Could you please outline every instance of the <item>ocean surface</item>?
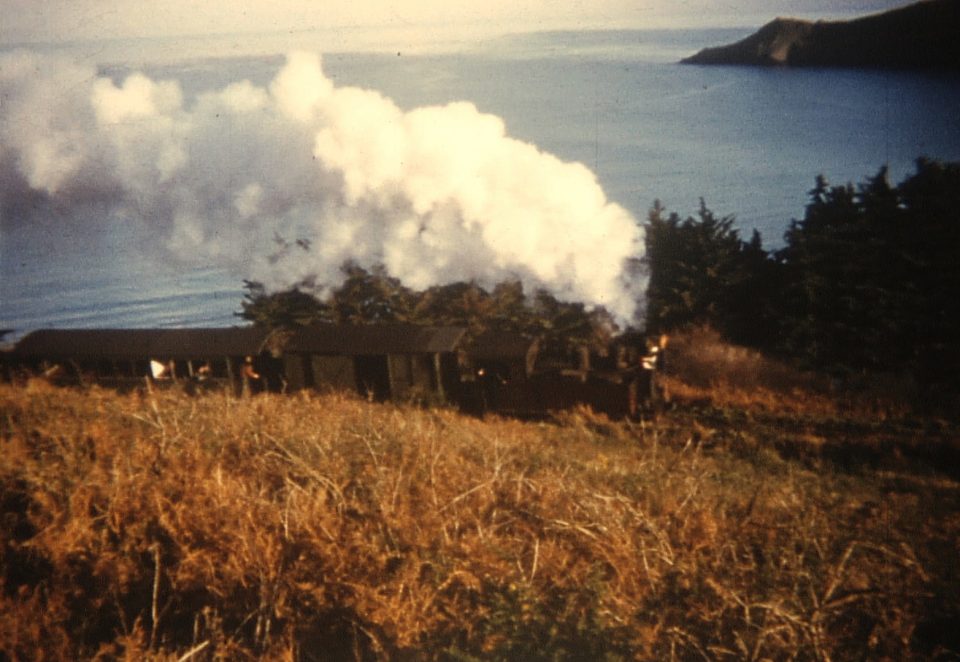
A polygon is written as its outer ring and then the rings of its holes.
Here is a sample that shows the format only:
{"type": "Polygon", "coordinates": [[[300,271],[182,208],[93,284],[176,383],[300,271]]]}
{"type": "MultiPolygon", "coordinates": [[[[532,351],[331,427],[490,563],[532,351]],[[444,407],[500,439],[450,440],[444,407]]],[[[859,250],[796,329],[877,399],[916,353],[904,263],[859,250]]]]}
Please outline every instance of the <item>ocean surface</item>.
{"type": "MultiPolygon", "coordinates": [[[[677,60],[704,47],[733,41],[751,33],[750,29],[560,32],[499,38],[451,55],[323,53],[324,70],[337,84],[376,89],[405,109],[464,100],[504,119],[509,136],[534,144],[564,160],[581,162],[594,171],[609,198],[643,220],[655,199],[684,216],[696,213],[701,197],[716,214],[733,215],[744,237],[759,229],[767,248],[779,247],[790,220],[801,217],[816,175],[823,173],[831,183],[860,182],[886,164],[895,183],[909,175],[918,156],[960,161],[960,77],[954,74],[845,70],[799,70],[679,65],[677,60]]],[[[142,243],[118,220],[91,225],[49,224],[24,225],[2,218],[0,240],[0,328],[22,331],[45,327],[137,327],[218,326],[238,324],[244,275],[212,264],[176,265],[137,248],[142,243]]],[[[266,86],[284,61],[280,55],[194,61],[143,68],[150,77],[179,79],[188,104],[199,92],[243,79],[266,86]]],[[[121,80],[131,69],[118,63],[103,67],[103,72],[121,80]]]]}

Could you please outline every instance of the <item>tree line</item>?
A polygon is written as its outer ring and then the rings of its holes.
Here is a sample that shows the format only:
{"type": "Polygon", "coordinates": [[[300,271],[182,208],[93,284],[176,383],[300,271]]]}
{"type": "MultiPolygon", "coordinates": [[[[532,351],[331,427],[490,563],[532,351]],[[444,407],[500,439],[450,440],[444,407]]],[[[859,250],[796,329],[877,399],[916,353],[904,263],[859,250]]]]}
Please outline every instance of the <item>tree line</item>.
{"type": "Polygon", "coordinates": [[[648,217],[646,259],[650,275],[646,321],[648,329],[669,330],[691,325],[712,325],[731,341],[791,358],[805,366],[834,373],[895,372],[912,374],[921,384],[956,383],[960,362],[960,319],[956,304],[960,281],[960,164],[918,159],[914,173],[897,185],[890,185],[887,167],[858,185],[830,186],[823,176],[817,177],[803,219],[791,221],[781,249],[765,251],[756,231],[748,242],[740,238],[731,217],[718,218],[702,205],[698,218],[682,219],[655,206],[648,217]]]}
{"type": "Polygon", "coordinates": [[[612,317],[604,309],[589,309],[584,303],[559,301],[544,289],[528,295],[519,281],[503,281],[490,290],[473,281],[441,285],[418,291],[407,287],[380,265],[369,269],[348,262],[342,269],[345,278],[341,285],[321,297],[314,294],[312,284],[308,283],[279,292],[268,292],[261,282],[245,281],[246,292],[239,315],[255,324],[277,327],[291,327],[321,323],[365,324],[370,323],[408,323],[438,326],[461,326],[467,328],[469,337],[475,338],[488,331],[508,332],[541,338],[548,344],[565,347],[582,345],[601,346],[610,340],[616,330],[612,317]]]}
{"type": "Polygon", "coordinates": [[[780,249],[766,250],[757,231],[747,240],[741,238],[733,216],[716,216],[702,201],[698,215],[683,218],[655,203],[644,225],[646,252],[636,265],[637,277],[647,278],[644,314],[634,328],[616,329],[610,314],[575,303],[561,302],[543,290],[527,294],[519,282],[504,282],[489,290],[471,281],[412,291],[379,266],[369,270],[353,264],[344,265],[344,283],[321,298],[312,293],[308,284],[269,294],[260,283],[247,281],[241,317],[259,324],[287,326],[323,322],[404,322],[466,326],[475,335],[487,330],[520,332],[564,343],[602,343],[617,332],[657,334],[695,326],[710,325],[730,341],[786,357],[806,367],[841,374],[855,372],[908,372],[923,384],[955,383],[960,366],[960,320],[955,303],[960,287],[960,164],[918,159],[914,172],[898,185],[891,185],[886,167],[859,184],[831,186],[823,176],[817,177],[802,219],[791,221],[780,249]]]}

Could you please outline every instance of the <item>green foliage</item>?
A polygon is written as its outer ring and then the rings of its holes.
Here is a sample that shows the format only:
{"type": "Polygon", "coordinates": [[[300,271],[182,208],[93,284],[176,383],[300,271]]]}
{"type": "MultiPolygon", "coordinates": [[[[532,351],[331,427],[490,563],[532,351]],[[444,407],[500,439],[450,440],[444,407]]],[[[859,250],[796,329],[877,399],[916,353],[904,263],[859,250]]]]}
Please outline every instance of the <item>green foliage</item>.
{"type": "Polygon", "coordinates": [[[397,279],[390,276],[382,265],[368,271],[354,264],[347,264],[343,270],[346,277],[343,283],[333,294],[327,304],[335,311],[334,320],[343,323],[383,323],[407,321],[411,316],[411,310],[414,304],[414,294],[397,279]]]}
{"type": "Polygon", "coordinates": [[[711,325],[733,341],[760,346],[772,335],[774,320],[770,305],[777,280],[777,266],[762,248],[760,236],[755,232],[750,242],[743,242],[734,226],[734,216],[717,217],[702,200],[698,218],[689,217],[682,221],[676,213],[668,214],[657,202],[651,211],[646,226],[646,264],[649,275],[646,319],[648,331],[659,332],[697,325],[711,325]]]}
{"type": "Polygon", "coordinates": [[[803,219],[793,221],[785,235],[786,247],[774,253],[766,252],[756,231],[748,243],[740,239],[730,216],[718,218],[702,203],[698,218],[681,218],[657,205],[651,210],[646,227],[646,265],[649,275],[646,327],[655,333],[703,324],[714,328],[730,341],[791,356],[807,366],[840,374],[887,372],[910,373],[921,386],[956,385],[960,370],[960,323],[954,299],[960,288],[960,165],[919,159],[914,174],[896,187],[890,184],[886,167],[860,185],[830,186],[823,176],[818,177],[803,219]]]}
{"type": "Polygon", "coordinates": [[[886,167],[857,187],[851,185],[830,187],[823,177],[818,178],[803,220],[793,222],[785,236],[787,246],[776,255],[787,275],[782,308],[784,324],[783,348],[790,353],[804,358],[810,365],[840,370],[909,370],[924,384],[944,381],[960,367],[957,345],[960,327],[955,310],[960,273],[957,261],[960,247],[960,164],[946,164],[920,159],[915,173],[895,188],[889,184],[886,167]]]}
{"type": "Polygon", "coordinates": [[[388,273],[382,265],[369,270],[348,263],[343,269],[346,280],[323,299],[298,287],[278,292],[268,292],[260,282],[245,281],[246,293],[239,316],[258,325],[287,328],[318,323],[407,323],[466,326],[473,338],[489,330],[519,333],[539,337],[556,344],[598,344],[608,340],[615,327],[613,320],[603,309],[589,311],[582,303],[561,302],[542,289],[528,299],[520,281],[504,281],[488,291],[475,282],[460,282],[432,287],[422,291],[412,291],[388,273]]]}
{"type": "Polygon", "coordinates": [[[311,294],[302,291],[297,287],[280,292],[268,293],[264,285],[256,281],[244,280],[244,287],[247,291],[241,304],[243,310],[237,315],[257,325],[288,328],[303,325],[332,321],[335,313],[329,305],[323,303],[311,294]]]}

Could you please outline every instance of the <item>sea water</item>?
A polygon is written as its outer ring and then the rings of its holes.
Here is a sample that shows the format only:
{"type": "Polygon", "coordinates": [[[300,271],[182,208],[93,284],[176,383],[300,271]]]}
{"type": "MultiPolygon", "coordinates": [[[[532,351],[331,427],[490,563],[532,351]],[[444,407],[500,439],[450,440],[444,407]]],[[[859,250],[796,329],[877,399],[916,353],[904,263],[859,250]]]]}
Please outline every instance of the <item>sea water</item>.
{"type": "MultiPolygon", "coordinates": [[[[452,54],[324,53],[324,70],[337,84],[376,89],[405,109],[465,100],[504,119],[507,134],[566,160],[582,162],[595,172],[609,199],[629,209],[641,223],[656,199],[684,217],[695,213],[702,199],[718,215],[733,215],[743,236],[759,230],[767,248],[779,247],[791,219],[801,218],[816,176],[821,173],[832,183],[860,182],[887,164],[894,184],[910,174],[917,156],[960,161],[960,77],[955,74],[857,70],[691,66],[676,63],[700,48],[743,38],[750,30],[557,32],[499,38],[452,54]]],[[[238,323],[244,275],[210,264],[187,266],[158,261],[155,251],[141,251],[125,225],[117,220],[79,227],[55,222],[27,227],[4,218],[0,240],[0,327],[22,331],[43,327],[224,326],[238,323]]],[[[279,55],[184,62],[144,67],[149,77],[179,79],[188,104],[198,93],[244,79],[266,86],[284,61],[279,55]]],[[[121,64],[102,68],[104,73],[120,79],[131,69],[121,64]]]]}

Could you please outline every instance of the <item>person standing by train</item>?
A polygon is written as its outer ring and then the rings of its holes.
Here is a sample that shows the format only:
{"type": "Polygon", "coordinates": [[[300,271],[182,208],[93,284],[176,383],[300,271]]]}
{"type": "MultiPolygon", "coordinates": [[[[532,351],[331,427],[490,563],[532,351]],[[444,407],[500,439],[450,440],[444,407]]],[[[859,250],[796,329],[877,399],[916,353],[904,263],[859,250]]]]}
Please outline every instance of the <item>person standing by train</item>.
{"type": "Polygon", "coordinates": [[[658,339],[657,347],[658,347],[656,363],[655,368],[660,375],[666,374],[667,362],[667,347],[669,342],[669,338],[667,334],[661,334],[658,339]]]}
{"type": "Polygon", "coordinates": [[[256,369],[254,364],[253,357],[249,355],[245,357],[241,371],[243,392],[247,395],[259,393],[261,390],[261,375],[256,369]]]}
{"type": "Polygon", "coordinates": [[[657,392],[656,381],[656,373],[659,355],[659,345],[652,343],[648,344],[646,353],[640,358],[641,374],[642,378],[641,385],[641,390],[642,396],[649,404],[655,400],[657,392]]]}
{"type": "Polygon", "coordinates": [[[642,370],[642,392],[651,404],[656,403],[666,398],[665,386],[660,378],[664,373],[666,366],[666,349],[669,339],[666,334],[661,334],[656,341],[648,343],[646,354],[641,357],[640,362],[642,370]]]}

